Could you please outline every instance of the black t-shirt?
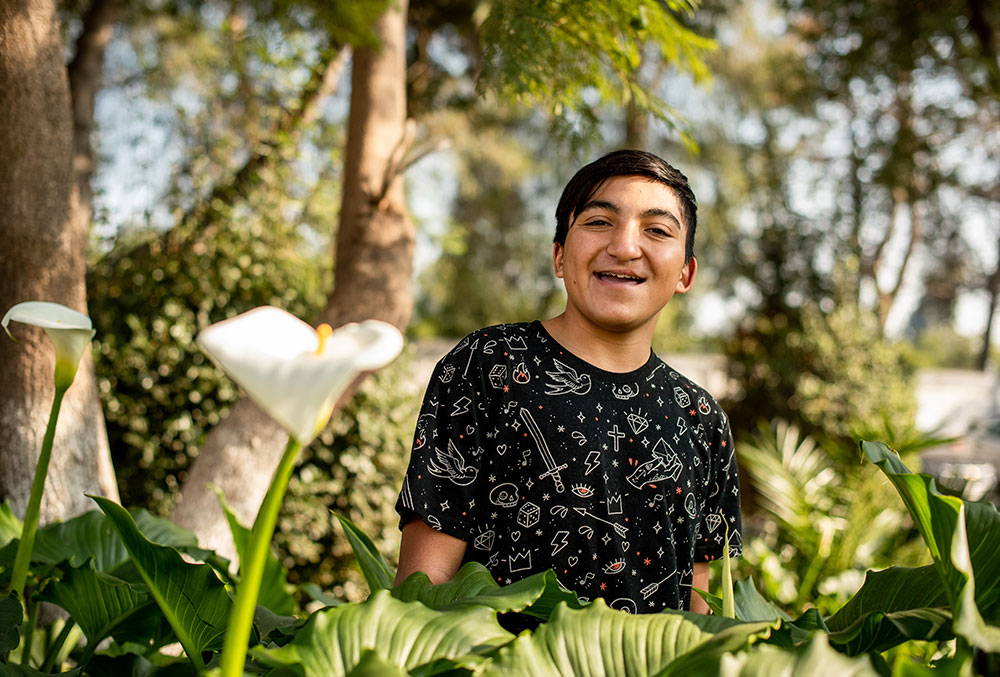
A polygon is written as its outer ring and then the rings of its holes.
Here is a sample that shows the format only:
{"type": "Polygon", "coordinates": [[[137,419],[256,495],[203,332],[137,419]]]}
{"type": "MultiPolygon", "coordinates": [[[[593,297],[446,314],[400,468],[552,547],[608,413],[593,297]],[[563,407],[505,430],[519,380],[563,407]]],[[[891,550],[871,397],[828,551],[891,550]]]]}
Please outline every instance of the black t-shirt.
{"type": "Polygon", "coordinates": [[[665,608],[689,608],[692,564],[721,557],[728,527],[731,556],[741,555],[739,494],[736,463],[728,419],[711,396],[651,353],[645,365],[629,373],[615,373],[599,369],[568,352],[538,322],[489,327],[470,334],[437,364],[427,389],[418,421],[409,467],[396,506],[403,526],[417,516],[433,528],[468,542],[464,560],[482,562],[502,585],[552,567],[561,583],[587,600],[601,596],[613,607],[634,613],[655,612],[665,608]]]}

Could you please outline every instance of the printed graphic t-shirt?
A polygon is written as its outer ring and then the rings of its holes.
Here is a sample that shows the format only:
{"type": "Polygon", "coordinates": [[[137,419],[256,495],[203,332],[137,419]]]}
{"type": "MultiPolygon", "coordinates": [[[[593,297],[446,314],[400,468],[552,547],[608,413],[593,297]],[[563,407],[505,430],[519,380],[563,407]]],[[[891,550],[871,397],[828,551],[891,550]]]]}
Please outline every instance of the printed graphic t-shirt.
{"type": "Polygon", "coordinates": [[[610,606],[633,613],[657,612],[664,608],[688,608],[693,564],[721,557],[728,531],[731,556],[741,555],[739,496],[736,462],[727,418],[709,394],[652,354],[646,364],[631,373],[613,373],[596,368],[562,348],[538,322],[489,327],[470,334],[435,366],[418,419],[410,463],[396,506],[401,527],[414,518],[468,543],[464,560],[482,562],[500,584],[508,584],[537,572],[554,569],[561,584],[585,599],[603,597],[610,606]]]}

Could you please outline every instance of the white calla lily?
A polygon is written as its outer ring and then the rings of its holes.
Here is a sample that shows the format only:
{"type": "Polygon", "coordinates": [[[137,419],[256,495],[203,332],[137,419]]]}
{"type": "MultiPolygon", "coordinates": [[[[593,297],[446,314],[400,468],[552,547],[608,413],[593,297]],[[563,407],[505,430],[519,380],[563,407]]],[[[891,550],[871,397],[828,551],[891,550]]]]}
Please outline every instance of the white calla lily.
{"type": "Polygon", "coordinates": [[[40,327],[47,333],[55,349],[56,360],[54,377],[55,389],[52,407],[39,454],[11,576],[11,590],[22,600],[40,514],[40,505],[52,452],[56,426],[63,397],[75,378],[80,360],[95,334],[90,318],[61,304],[49,302],[32,301],[16,304],[7,311],[0,323],[10,338],[17,341],[8,328],[9,323],[13,321],[40,327]]]}
{"type": "Polygon", "coordinates": [[[337,399],[362,371],[377,369],[391,362],[403,348],[403,337],[393,325],[374,320],[349,324],[335,331],[324,325],[318,331],[287,312],[275,307],[260,307],[206,328],[197,337],[198,345],[263,409],[285,428],[303,447],[313,440],[327,423],[337,399]]]}
{"type": "Polygon", "coordinates": [[[42,328],[48,335],[54,346],[56,356],[55,379],[57,388],[68,388],[74,380],[80,360],[95,334],[89,317],[61,304],[49,302],[33,301],[18,303],[9,309],[2,319],[2,326],[9,336],[16,341],[8,326],[11,321],[21,322],[42,328]]]}

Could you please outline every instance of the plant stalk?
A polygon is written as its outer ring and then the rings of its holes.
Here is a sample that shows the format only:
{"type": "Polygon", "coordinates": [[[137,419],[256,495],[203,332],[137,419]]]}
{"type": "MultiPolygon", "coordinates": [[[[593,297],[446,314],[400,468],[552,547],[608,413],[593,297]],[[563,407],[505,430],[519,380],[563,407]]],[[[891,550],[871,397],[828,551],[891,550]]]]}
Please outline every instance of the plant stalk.
{"type": "Polygon", "coordinates": [[[296,439],[290,438],[264,499],[255,521],[249,546],[246,553],[246,561],[241,562],[241,576],[224,641],[220,665],[222,677],[242,677],[255,610],[265,566],[276,523],[277,516],[301,445],[296,439]]]}
{"type": "Polygon", "coordinates": [[[59,634],[47,652],[45,660],[40,669],[41,672],[46,673],[51,671],[57,658],[62,651],[63,647],[76,624],[72,618],[67,618],[59,634]]]}
{"type": "Polygon", "coordinates": [[[20,658],[21,665],[28,668],[32,651],[33,635],[37,619],[38,603],[28,605],[28,612],[23,639],[23,646],[20,658]]]}
{"type": "Polygon", "coordinates": [[[11,590],[15,592],[24,605],[24,591],[40,513],[40,506],[49,464],[57,421],[63,397],[68,387],[57,386],[33,481],[19,543],[12,572],[11,590]]]}

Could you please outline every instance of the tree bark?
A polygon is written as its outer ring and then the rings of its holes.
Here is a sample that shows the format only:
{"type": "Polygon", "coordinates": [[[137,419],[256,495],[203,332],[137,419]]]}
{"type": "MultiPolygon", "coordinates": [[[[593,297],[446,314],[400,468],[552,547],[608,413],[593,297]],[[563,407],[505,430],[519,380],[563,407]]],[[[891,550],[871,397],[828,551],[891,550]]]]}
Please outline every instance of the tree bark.
{"type": "MultiPolygon", "coordinates": [[[[335,285],[320,319],[335,326],[368,318],[384,320],[404,330],[413,307],[410,285],[415,234],[405,208],[401,170],[407,147],[405,57],[406,0],[401,0],[381,16],[374,27],[382,47],[356,49],[353,56],[351,105],[345,156],[343,195],[335,256],[335,285]]],[[[194,531],[203,545],[231,557],[233,553],[232,541],[214,493],[205,487],[210,483],[222,489],[231,508],[245,525],[253,521],[287,439],[287,434],[246,398],[235,405],[227,419],[214,428],[191,469],[174,515],[174,521],[194,531]]]]}
{"type": "MultiPolygon", "coordinates": [[[[0,242],[0,297],[5,307],[27,300],[55,301],[84,312],[87,308],[84,279],[87,220],[79,216],[80,197],[73,177],[73,121],[59,25],[53,1],[16,0],[0,4],[0,107],[0,242]]],[[[10,500],[15,512],[23,515],[53,396],[54,352],[42,330],[18,324],[12,328],[22,343],[0,340],[0,486],[0,497],[10,500]]],[[[77,514],[93,507],[85,492],[118,498],[90,358],[88,352],[63,403],[42,505],[42,522],[77,514]]]]}

